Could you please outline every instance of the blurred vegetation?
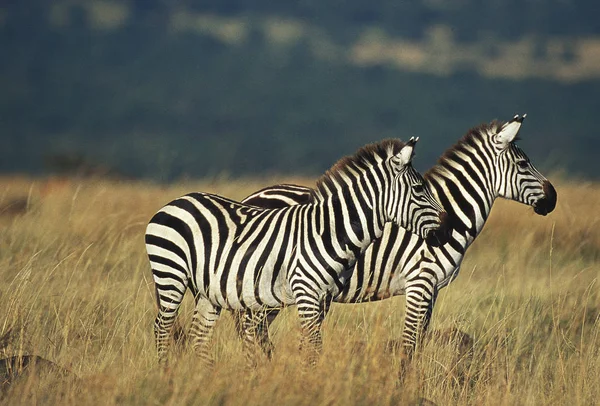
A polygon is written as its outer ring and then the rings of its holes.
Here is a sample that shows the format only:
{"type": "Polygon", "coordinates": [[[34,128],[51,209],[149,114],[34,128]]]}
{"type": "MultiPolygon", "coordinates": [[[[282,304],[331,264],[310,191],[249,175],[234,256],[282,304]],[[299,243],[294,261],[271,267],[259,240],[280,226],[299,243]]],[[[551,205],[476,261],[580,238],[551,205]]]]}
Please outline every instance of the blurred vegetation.
{"type": "MultiPolygon", "coordinates": [[[[318,173],[362,144],[386,137],[422,136],[416,163],[422,171],[434,163],[436,157],[471,127],[494,118],[507,119],[516,113],[529,113],[521,142],[539,166],[597,178],[600,172],[597,159],[600,149],[595,120],[600,81],[592,79],[564,84],[550,79],[495,79],[482,76],[466,65],[445,77],[403,70],[387,65],[357,66],[338,56],[335,50],[355,42],[365,29],[377,26],[389,36],[421,40],[432,26],[443,24],[451,29],[455,40],[464,43],[532,37],[541,46],[553,38],[577,38],[599,34],[595,14],[587,12],[592,1],[484,2],[471,0],[414,2],[379,0],[277,2],[228,0],[213,2],[185,0],[55,1],[32,0],[25,2],[0,2],[0,137],[2,156],[0,171],[38,173],[55,170],[56,157],[69,157],[79,167],[101,166],[105,172],[164,180],[222,174],[318,173]],[[265,18],[293,19],[309,26],[319,35],[320,48],[306,35],[283,47],[263,30],[265,18]],[[203,15],[205,30],[183,29],[203,15]]],[[[566,48],[563,56],[567,62],[575,57],[566,48]]]]}

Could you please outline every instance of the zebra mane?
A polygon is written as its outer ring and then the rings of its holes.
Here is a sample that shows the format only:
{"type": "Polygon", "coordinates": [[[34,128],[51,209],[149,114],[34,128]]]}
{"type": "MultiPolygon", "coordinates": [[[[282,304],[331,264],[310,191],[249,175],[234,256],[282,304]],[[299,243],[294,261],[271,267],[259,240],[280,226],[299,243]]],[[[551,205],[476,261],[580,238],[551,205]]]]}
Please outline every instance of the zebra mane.
{"type": "Polygon", "coordinates": [[[366,169],[376,165],[399,153],[401,149],[405,146],[404,142],[398,139],[386,139],[379,142],[366,145],[359,149],[355,154],[341,158],[317,180],[315,189],[311,192],[311,199],[314,200],[330,194],[331,186],[342,181],[343,175],[354,177],[356,172],[363,173],[366,169]]]}
{"type": "MultiPolygon", "coordinates": [[[[452,159],[458,151],[462,150],[465,145],[476,145],[477,141],[484,141],[490,138],[490,136],[499,132],[502,127],[506,122],[498,120],[494,120],[489,123],[484,123],[472,128],[460,139],[452,146],[447,149],[438,159],[437,164],[424,173],[423,178],[427,179],[436,174],[443,175],[444,168],[449,161],[452,161],[452,159]]],[[[518,135],[512,142],[519,140],[518,135]]]]}

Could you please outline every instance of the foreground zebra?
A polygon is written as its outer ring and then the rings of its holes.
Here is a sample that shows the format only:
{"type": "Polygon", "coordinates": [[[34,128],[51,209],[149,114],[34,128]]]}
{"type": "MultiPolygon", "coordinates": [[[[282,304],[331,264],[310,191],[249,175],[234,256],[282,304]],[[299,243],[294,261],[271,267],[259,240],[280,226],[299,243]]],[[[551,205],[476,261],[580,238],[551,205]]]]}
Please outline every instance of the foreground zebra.
{"type": "Polygon", "coordinates": [[[380,237],[386,222],[393,221],[427,239],[440,225],[441,208],[410,163],[416,138],[405,144],[398,140],[388,140],[363,147],[354,156],[343,158],[321,177],[307,203],[279,209],[266,209],[245,205],[211,194],[193,193],[177,199],[166,205],[151,219],[146,232],[146,244],[156,288],[158,314],[154,324],[159,363],[166,363],[169,337],[179,306],[188,287],[192,292],[196,303],[191,330],[197,355],[209,364],[213,361],[208,352],[208,343],[221,309],[258,311],[263,308],[297,304],[303,331],[303,341],[307,340],[311,347],[309,362],[314,363],[322,345],[320,329],[331,299],[342,291],[356,260],[375,238],[380,237]]]}
{"type": "MultiPolygon", "coordinates": [[[[530,205],[538,215],[546,215],[554,209],[557,196],[552,184],[532,165],[527,155],[514,143],[525,115],[504,123],[495,121],[470,130],[459,142],[444,153],[437,164],[424,175],[425,181],[448,214],[452,237],[444,245],[434,245],[400,227],[390,224],[384,228],[383,236],[374,242],[357,261],[350,280],[333,300],[342,303],[369,302],[406,294],[406,314],[403,332],[403,343],[405,354],[410,357],[416,346],[417,340],[427,329],[438,292],[457,276],[466,250],[481,231],[496,198],[502,197],[530,205]]],[[[272,348],[268,336],[268,327],[278,313],[277,309],[259,313],[234,313],[237,330],[245,341],[259,344],[269,356],[272,348]]],[[[267,207],[283,207],[293,201],[302,202],[312,193],[311,189],[293,185],[278,185],[261,190],[246,198],[245,203],[267,207]]]]}

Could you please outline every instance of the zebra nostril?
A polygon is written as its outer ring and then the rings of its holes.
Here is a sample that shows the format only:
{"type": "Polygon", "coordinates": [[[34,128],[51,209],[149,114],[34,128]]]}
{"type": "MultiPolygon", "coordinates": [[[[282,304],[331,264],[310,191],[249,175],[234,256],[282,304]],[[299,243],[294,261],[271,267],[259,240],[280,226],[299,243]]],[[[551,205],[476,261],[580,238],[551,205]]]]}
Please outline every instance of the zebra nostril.
{"type": "Polygon", "coordinates": [[[556,205],[557,199],[557,195],[556,191],[553,186],[550,182],[546,180],[543,184],[544,197],[537,201],[534,205],[534,212],[544,216],[553,211],[556,205]]]}
{"type": "Polygon", "coordinates": [[[448,220],[449,218],[447,212],[443,211],[439,213],[439,228],[444,229],[448,228],[447,227],[448,220]]]}
{"type": "Polygon", "coordinates": [[[557,199],[557,194],[555,189],[552,184],[548,181],[546,180],[543,184],[543,190],[546,196],[547,202],[547,206],[548,212],[549,212],[553,211],[556,205],[557,199]]]}
{"type": "Polygon", "coordinates": [[[439,213],[438,220],[438,224],[436,228],[430,232],[426,239],[427,243],[432,246],[438,246],[446,244],[448,242],[451,233],[450,218],[446,211],[444,211],[439,213]]]}

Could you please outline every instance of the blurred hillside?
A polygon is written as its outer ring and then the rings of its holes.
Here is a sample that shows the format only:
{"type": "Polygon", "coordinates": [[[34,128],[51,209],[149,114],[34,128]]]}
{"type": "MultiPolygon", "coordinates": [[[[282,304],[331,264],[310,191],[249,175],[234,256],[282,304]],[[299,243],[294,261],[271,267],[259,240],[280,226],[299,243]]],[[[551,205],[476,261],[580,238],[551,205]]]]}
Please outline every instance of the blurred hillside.
{"type": "Polygon", "coordinates": [[[473,126],[495,118],[507,119],[516,113],[529,113],[520,143],[541,168],[599,178],[600,139],[595,121],[600,84],[600,27],[590,1],[515,1],[431,0],[416,2],[373,0],[279,2],[228,0],[213,2],[181,0],[84,1],[80,0],[0,1],[0,131],[0,172],[75,172],[122,175],[163,180],[221,174],[293,173],[316,174],[363,144],[387,137],[422,136],[415,163],[422,171],[433,164],[437,156],[473,126]]]}

